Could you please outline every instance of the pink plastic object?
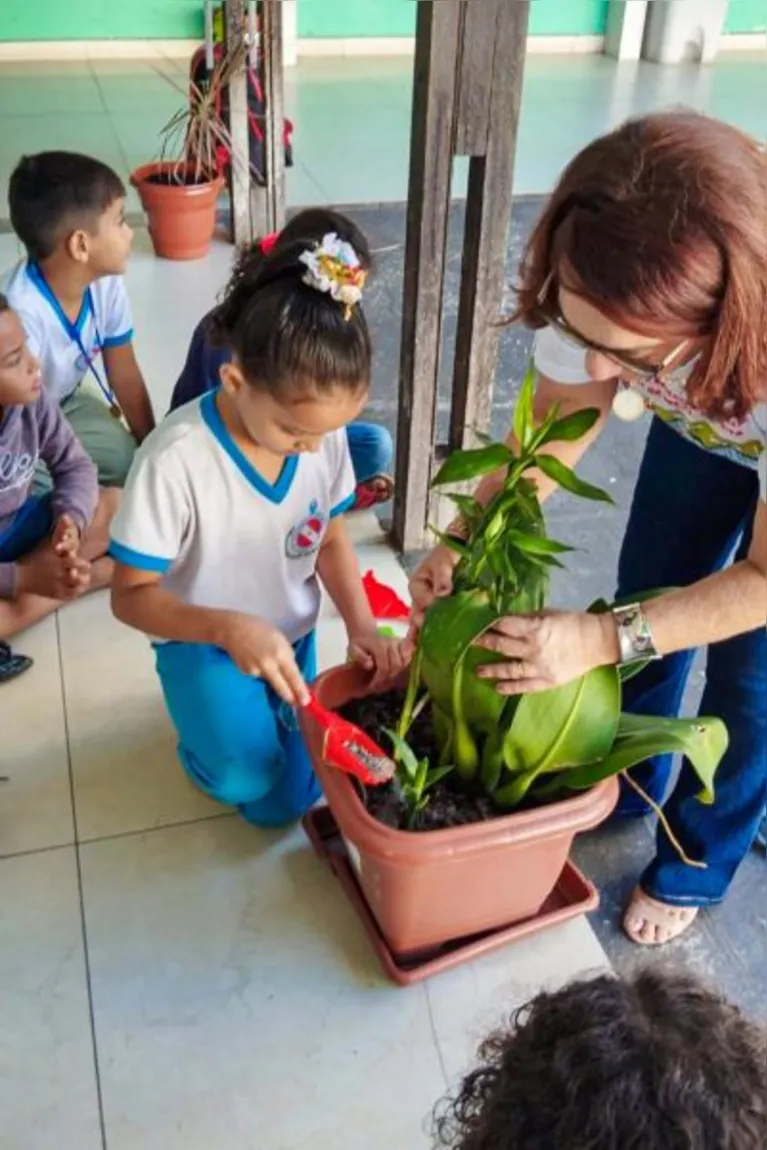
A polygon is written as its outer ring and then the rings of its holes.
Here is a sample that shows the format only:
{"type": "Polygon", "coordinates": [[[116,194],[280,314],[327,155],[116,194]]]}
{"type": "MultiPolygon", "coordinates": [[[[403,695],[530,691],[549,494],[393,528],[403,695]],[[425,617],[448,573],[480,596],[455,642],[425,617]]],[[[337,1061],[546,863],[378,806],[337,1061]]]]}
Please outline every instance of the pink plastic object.
{"type": "Polygon", "coordinates": [[[409,621],[411,614],[410,608],[399,597],[394,590],[377,579],[371,569],[363,577],[363,586],[373,615],[376,620],[390,620],[409,621]]]}
{"type": "Polygon", "coordinates": [[[322,758],[328,764],[357,778],[366,785],[377,786],[391,781],[396,769],[394,761],[386,755],[374,741],[356,726],[321,705],[314,695],[310,695],[309,701],[304,708],[323,730],[322,758]]]}

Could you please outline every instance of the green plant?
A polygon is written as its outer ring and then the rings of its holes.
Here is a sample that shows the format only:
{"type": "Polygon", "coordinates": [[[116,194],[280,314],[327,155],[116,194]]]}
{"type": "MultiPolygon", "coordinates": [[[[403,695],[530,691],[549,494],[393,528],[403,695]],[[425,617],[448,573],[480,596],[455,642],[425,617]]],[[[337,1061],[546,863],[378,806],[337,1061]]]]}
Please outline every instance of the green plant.
{"type": "Polygon", "coordinates": [[[397,765],[396,783],[407,811],[406,822],[409,829],[414,829],[420,815],[427,805],[429,797],[428,793],[431,787],[452,771],[452,766],[431,767],[428,758],[419,759],[406,740],[395,731],[386,729],[384,732],[393,744],[397,765]]]}
{"type": "MultiPolygon", "coordinates": [[[[560,419],[554,408],[537,427],[533,415],[534,376],[528,371],[515,412],[514,428],[519,450],[485,440],[479,448],[455,452],[439,470],[433,486],[457,485],[503,468],[508,470],[502,487],[485,508],[465,494],[451,496],[469,527],[466,543],[442,537],[459,555],[452,596],[435,602],[426,614],[398,734],[404,740],[413,718],[419,681],[424,685],[432,705],[440,768],[454,767],[464,787],[484,789],[501,811],[564,791],[584,789],[662,752],[683,752],[701,781],[701,801],[712,802],[714,773],[727,746],[727,730],[719,719],[672,720],[621,714],[621,681],[637,669],[599,668],[561,687],[515,698],[499,695],[492,682],[477,677],[476,668],[494,657],[474,644],[501,616],[539,611],[546,605],[551,572],[571,548],[548,537],[536,489],[528,474],[535,468],[554,479],[562,489],[585,499],[612,502],[607,493],[585,482],[544,450],[549,443],[578,440],[594,426],[599,412],[586,409],[560,419]]],[[[606,610],[608,604],[596,603],[591,610],[606,610]]]]}
{"type": "MultiPolygon", "coordinates": [[[[223,149],[230,157],[234,157],[233,143],[229,128],[220,111],[227,88],[234,73],[244,66],[247,48],[243,40],[235,49],[224,52],[215,62],[203,86],[189,80],[189,91],[180,86],[173,77],[165,76],[169,83],[183,95],[184,103],[160,130],[160,162],[167,166],[167,181],[176,184],[202,183],[211,180],[220,173],[219,150],[223,149]]],[[[258,178],[254,168],[252,174],[258,178]]]]}

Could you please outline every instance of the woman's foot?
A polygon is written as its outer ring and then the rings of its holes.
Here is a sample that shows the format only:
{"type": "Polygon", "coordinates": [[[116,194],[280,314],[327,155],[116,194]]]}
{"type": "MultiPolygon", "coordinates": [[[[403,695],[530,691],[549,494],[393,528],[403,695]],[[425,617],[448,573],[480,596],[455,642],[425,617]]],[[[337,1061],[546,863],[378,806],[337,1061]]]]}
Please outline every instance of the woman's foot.
{"type": "Polygon", "coordinates": [[[636,888],[623,918],[623,929],[630,940],[639,945],[646,946],[662,946],[676,939],[690,927],[699,913],[699,907],[670,905],[652,898],[640,888],[636,888]]]}
{"type": "Polygon", "coordinates": [[[33,660],[27,656],[15,654],[7,642],[0,640],[0,684],[16,678],[30,668],[33,664],[33,660]]]}
{"type": "Polygon", "coordinates": [[[356,511],[367,510],[375,506],[388,502],[394,494],[394,481],[389,475],[377,475],[358,484],[355,490],[355,500],[351,510],[356,511]]]}

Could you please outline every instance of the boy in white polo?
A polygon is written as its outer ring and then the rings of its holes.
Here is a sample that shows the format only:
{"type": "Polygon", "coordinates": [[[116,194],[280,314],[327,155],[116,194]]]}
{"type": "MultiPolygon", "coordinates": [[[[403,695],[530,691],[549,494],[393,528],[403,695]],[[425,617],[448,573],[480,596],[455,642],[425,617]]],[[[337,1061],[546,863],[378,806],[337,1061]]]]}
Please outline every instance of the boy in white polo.
{"type": "MultiPolygon", "coordinates": [[[[27,257],[3,278],[3,291],[23,322],[30,350],[40,362],[45,390],[60,403],[77,436],[96,465],[102,486],[123,487],[137,445],[154,428],[151,403],[132,348],[133,328],[130,305],[122,276],[132,243],[132,232],[125,219],[125,190],[117,174],[94,158],[66,152],[48,152],[22,159],[10,177],[9,205],[12,227],[27,250],[27,257]]],[[[50,485],[45,473],[35,481],[39,491],[50,485]]]]}

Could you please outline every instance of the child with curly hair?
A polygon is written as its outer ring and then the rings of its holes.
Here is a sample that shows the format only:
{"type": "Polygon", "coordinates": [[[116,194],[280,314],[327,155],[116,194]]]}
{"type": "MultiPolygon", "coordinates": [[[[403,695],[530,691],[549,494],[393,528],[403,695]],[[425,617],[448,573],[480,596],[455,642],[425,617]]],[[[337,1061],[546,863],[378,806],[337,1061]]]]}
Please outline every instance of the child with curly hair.
{"type": "Polygon", "coordinates": [[[457,1093],[437,1108],[434,1144],[447,1150],[763,1150],[767,1145],[767,1033],[688,974],[646,971],[626,980],[606,976],[575,982],[554,993],[542,993],[518,1013],[510,1028],[488,1039],[480,1049],[480,1066],[465,1077],[457,1093]]]}

